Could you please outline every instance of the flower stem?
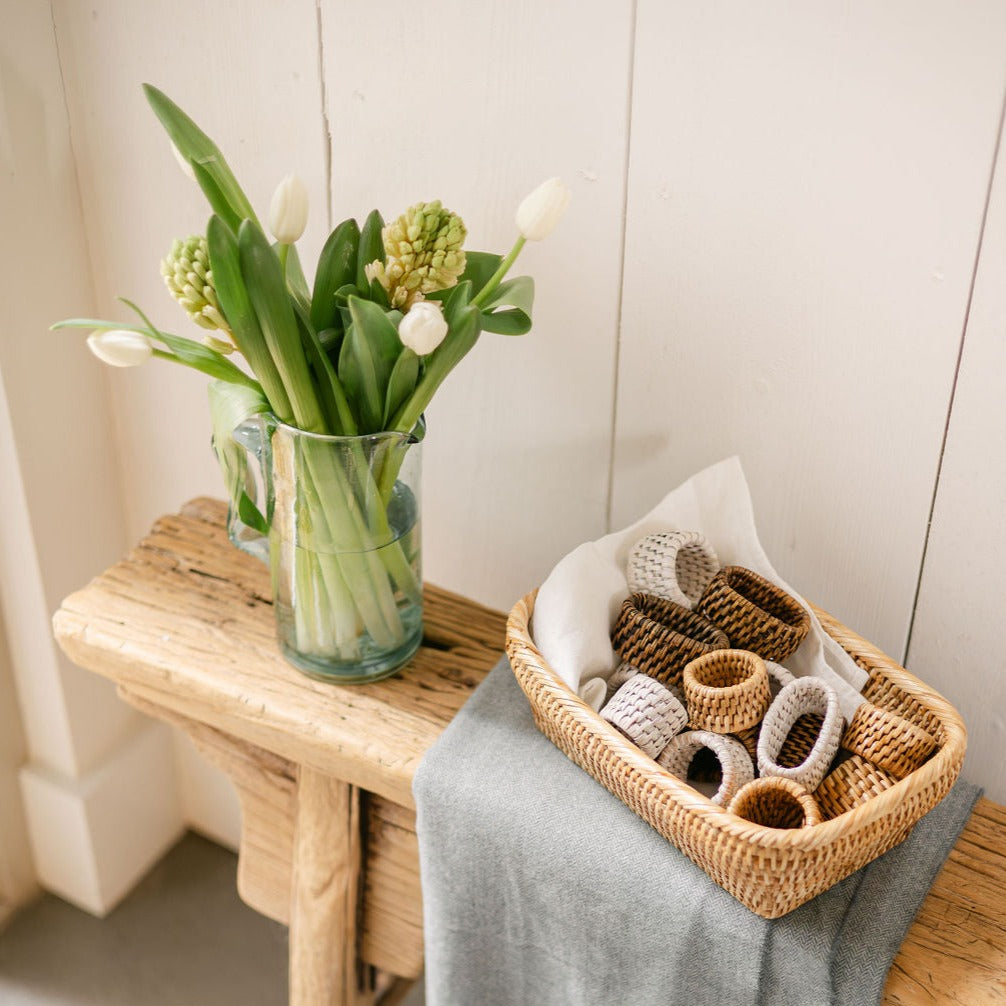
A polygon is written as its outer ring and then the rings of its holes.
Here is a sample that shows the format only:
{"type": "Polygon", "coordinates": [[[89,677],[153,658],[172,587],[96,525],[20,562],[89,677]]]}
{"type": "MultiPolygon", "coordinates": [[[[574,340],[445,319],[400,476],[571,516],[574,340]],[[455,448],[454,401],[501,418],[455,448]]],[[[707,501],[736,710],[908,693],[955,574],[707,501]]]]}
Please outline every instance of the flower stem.
{"type": "Polygon", "coordinates": [[[479,293],[471,301],[472,306],[482,307],[489,298],[493,294],[521,251],[527,241],[521,234],[517,239],[510,251],[479,293]]]}
{"type": "Polygon", "coordinates": [[[285,283],[286,277],[287,261],[290,247],[289,244],[279,243],[278,254],[282,275],[285,283]]]}

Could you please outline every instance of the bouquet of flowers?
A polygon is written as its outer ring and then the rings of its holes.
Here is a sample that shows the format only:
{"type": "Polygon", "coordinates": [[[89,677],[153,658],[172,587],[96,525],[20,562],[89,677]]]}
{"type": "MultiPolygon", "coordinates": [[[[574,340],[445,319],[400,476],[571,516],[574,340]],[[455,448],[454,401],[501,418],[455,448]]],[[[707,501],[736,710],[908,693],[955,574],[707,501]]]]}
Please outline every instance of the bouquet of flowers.
{"type": "Polygon", "coordinates": [[[172,140],[175,155],[206,196],[212,212],[205,233],[175,242],[161,268],[168,290],[205,335],[198,341],[161,330],[133,302],[122,300],[137,315],[134,324],[75,318],[54,325],[93,329],[87,344],[102,361],[115,366],[136,366],[155,356],[208,374],[214,439],[237,523],[269,538],[281,642],[288,657],[311,672],[354,680],[352,668],[367,677],[389,673],[413,652],[421,637],[418,544],[409,542],[418,506],[401,474],[408,452],[424,436],[424,412],[441,384],[485,332],[516,336],[530,331],[534,286],[530,277],[507,277],[525,242],[546,237],[567,207],[570,193],[558,178],[545,182],[522,202],[516,214],[518,237],[506,256],[465,250],[466,225],[438,201],[417,203],[387,225],[376,209],[360,224],[349,218],[335,227],[321,251],[311,286],[294,247],[307,225],[307,193],[299,179],[290,175],[276,188],[269,214],[270,241],[240,185],[214,142],[164,93],[146,84],[147,99],[172,140]],[[264,509],[249,477],[246,445],[260,456],[268,488],[264,509]]]}

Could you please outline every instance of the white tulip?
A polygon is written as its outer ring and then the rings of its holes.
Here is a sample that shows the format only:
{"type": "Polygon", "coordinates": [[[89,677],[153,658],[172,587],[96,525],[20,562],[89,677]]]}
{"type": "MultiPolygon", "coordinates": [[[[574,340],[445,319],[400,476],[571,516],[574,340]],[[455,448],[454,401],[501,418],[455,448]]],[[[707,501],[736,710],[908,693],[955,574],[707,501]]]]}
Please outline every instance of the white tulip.
{"type": "Polygon", "coordinates": [[[564,213],[571,199],[571,192],[561,179],[556,177],[543,182],[521,202],[516,215],[516,223],[519,231],[526,240],[536,241],[541,240],[549,235],[564,213]]]}
{"type": "Polygon", "coordinates": [[[152,356],[153,348],[150,339],[143,334],[122,330],[103,330],[93,332],[87,339],[87,344],[92,353],[106,364],[118,367],[127,367],[138,366],[144,363],[152,356]]]}
{"type": "Polygon", "coordinates": [[[448,324],[443,316],[441,306],[438,302],[422,300],[415,303],[401,321],[399,328],[399,336],[403,344],[420,356],[424,356],[434,351],[442,342],[448,331],[448,324]]]}
{"type": "Polygon", "coordinates": [[[191,180],[196,180],[195,173],[190,161],[185,157],[173,142],[170,144],[173,155],[184,174],[188,176],[191,180]]]}
{"type": "Polygon", "coordinates": [[[292,245],[301,237],[306,227],[308,212],[308,192],[303,182],[297,175],[289,174],[279,183],[273,195],[270,208],[270,230],[278,242],[285,245],[292,245]]]}

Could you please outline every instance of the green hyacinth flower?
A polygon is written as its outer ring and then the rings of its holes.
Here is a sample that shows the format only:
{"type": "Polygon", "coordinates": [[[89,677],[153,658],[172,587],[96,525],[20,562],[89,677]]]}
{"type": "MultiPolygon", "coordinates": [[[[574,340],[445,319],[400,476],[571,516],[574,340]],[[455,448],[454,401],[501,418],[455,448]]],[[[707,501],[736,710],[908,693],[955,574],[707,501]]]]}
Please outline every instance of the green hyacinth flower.
{"type": "Polygon", "coordinates": [[[232,352],[234,348],[229,327],[220,310],[209,262],[207,242],[203,235],[194,235],[184,240],[176,239],[168,255],[161,263],[161,272],[169,292],[198,326],[223,335],[207,336],[205,341],[219,352],[232,352]]]}
{"type": "Polygon", "coordinates": [[[467,231],[461,218],[448,210],[438,201],[417,203],[382,230],[386,262],[375,261],[366,267],[367,278],[378,280],[387,292],[392,307],[405,311],[427,293],[454,286],[465,268],[466,260],[462,247],[467,231]]]}

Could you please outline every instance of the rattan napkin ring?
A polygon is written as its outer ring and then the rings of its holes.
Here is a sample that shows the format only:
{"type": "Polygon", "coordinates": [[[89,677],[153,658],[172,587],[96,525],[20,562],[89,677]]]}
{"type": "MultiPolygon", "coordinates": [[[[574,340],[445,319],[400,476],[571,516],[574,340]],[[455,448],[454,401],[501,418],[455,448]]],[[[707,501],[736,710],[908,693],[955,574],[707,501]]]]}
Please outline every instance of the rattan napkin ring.
{"type": "Polygon", "coordinates": [[[822,781],[814,794],[825,818],[832,819],[864,803],[869,799],[880,794],[895,784],[897,780],[884,770],[872,765],[859,755],[853,754],[839,763],[822,781]]]}
{"type": "Polygon", "coordinates": [[[632,593],[644,593],[671,600],[690,610],[694,606],[721,565],[711,545],[703,535],[697,532],[671,531],[648,535],[635,543],[629,554],[626,571],[629,589],[632,593]]]}
{"type": "Polygon", "coordinates": [[[607,699],[610,700],[614,693],[632,677],[640,673],[639,669],[627,661],[622,660],[608,679],[607,684],[607,699]]]}
{"type": "Polygon", "coordinates": [[[695,609],[724,630],[735,647],[751,650],[767,660],[782,661],[794,653],[810,630],[810,615],[797,600],[777,586],[755,572],[740,566],[726,566],[718,572],[704,592],[695,609]]]}
{"type": "Polygon", "coordinates": [[[937,748],[937,742],[928,732],[893,712],[866,701],[859,706],[842,736],[842,747],[858,755],[898,779],[902,779],[922,765],[937,748]]]}
{"type": "Polygon", "coordinates": [[[687,782],[689,767],[696,754],[703,748],[708,748],[714,753],[721,767],[721,782],[715,795],[711,798],[713,803],[725,807],[740,788],[754,778],[754,766],[747,752],[739,741],[729,736],[700,730],[681,733],[674,737],[657,759],[658,763],[672,775],[687,782]]]}
{"type": "MultiPolygon", "coordinates": [[[[816,739],[820,724],[816,724],[813,730],[813,734],[808,743],[804,743],[801,729],[799,738],[794,736],[803,726],[808,717],[801,717],[793,729],[779,757],[780,765],[796,765],[803,761],[811,749],[816,739]]],[[[768,675],[772,701],[786,685],[796,679],[784,666],[769,660],[764,662],[768,675]]],[[[734,736],[742,743],[755,763],[757,759],[757,745],[761,727],[761,722],[753,726],[734,732],[734,736]]]]}
{"type": "Polygon", "coordinates": [[[667,687],[654,679],[643,674],[636,674],[623,684],[600,712],[601,717],[609,722],[650,757],[655,759],[673,738],[687,724],[687,713],[684,707],[667,687]]]}
{"type": "Polygon", "coordinates": [[[817,802],[807,789],[793,780],[780,777],[761,777],[746,784],[735,794],[728,807],[729,812],[755,824],[778,829],[795,829],[812,826],[822,822],[821,812],[817,802]]]}
{"type": "Polygon", "coordinates": [[[772,703],[763,721],[757,747],[757,762],[760,775],[788,778],[799,783],[813,793],[826,774],[837,751],[841,737],[843,723],[837,694],[828,684],[816,677],[807,676],[796,679],[784,688],[772,703]],[[781,753],[793,728],[801,717],[812,713],[823,717],[817,737],[804,760],[795,766],[782,764],[781,753]]]}
{"type": "Polygon", "coordinates": [[[612,632],[612,643],[619,656],[646,674],[663,682],[678,683],[685,665],[691,660],[713,650],[726,648],[730,644],[726,634],[706,619],[672,601],[636,592],[624,601],[612,632]]]}
{"type": "Polygon", "coordinates": [[[693,729],[706,730],[722,734],[734,734],[753,727],[763,719],[771,701],[769,678],[764,661],[754,653],[746,650],[725,649],[710,652],[688,663],[684,669],[682,683],[689,715],[689,724],[693,729]]]}

